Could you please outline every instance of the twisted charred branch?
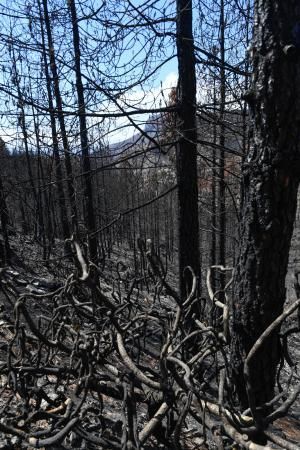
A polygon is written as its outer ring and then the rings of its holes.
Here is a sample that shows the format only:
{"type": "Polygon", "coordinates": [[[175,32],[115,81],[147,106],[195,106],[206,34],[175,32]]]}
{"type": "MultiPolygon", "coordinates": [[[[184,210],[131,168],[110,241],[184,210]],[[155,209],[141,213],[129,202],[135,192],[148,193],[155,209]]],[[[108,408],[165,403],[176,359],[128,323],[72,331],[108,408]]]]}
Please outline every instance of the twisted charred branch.
{"type": "MultiPolygon", "coordinates": [[[[92,270],[101,270],[86,259],[78,243],[74,256],[80,272],[71,274],[61,288],[50,294],[21,296],[16,304],[15,334],[10,333],[7,363],[0,367],[2,377],[6,379],[4,389],[10,393],[2,412],[1,433],[18,436],[23,443],[37,447],[43,445],[63,445],[63,439],[72,432],[76,439],[83,439],[87,445],[116,449],[132,443],[138,448],[152,442],[151,436],[159,441],[164,439],[179,448],[185,436],[184,420],[197,419],[204,440],[212,439],[220,448],[233,439],[243,448],[256,450],[269,449],[268,445],[257,444],[256,439],[259,432],[267,440],[274,443],[273,428],[270,433],[265,429],[278,418],[286,414],[298,395],[300,387],[289,384],[284,392],[272,398],[268,404],[256,405],[253,418],[250,411],[244,414],[232,404],[232,389],[226,343],[217,329],[193,317],[196,330],[189,332],[185,323],[196,290],[196,278],[190,268],[194,283],[185,302],[180,307],[176,292],[167,291],[169,304],[157,311],[156,294],[148,298],[146,303],[137,304],[132,291],[120,290],[118,299],[113,297],[113,291],[103,293],[92,277],[92,270]],[[115,436],[108,434],[109,424],[117,428],[119,420],[110,420],[107,411],[111,404],[120,412],[126,429],[116,431],[115,436]],[[40,319],[33,319],[29,300],[53,303],[53,307],[44,311],[40,319]],[[154,325],[161,332],[162,338],[156,353],[149,357],[148,346],[152,344],[151,334],[145,331],[148,327],[152,330],[154,325]],[[17,398],[23,407],[22,415],[11,421],[12,400],[17,398]],[[191,341],[201,342],[197,352],[188,359],[183,351],[191,341]],[[139,417],[139,411],[147,406],[150,418],[147,423],[139,417]],[[254,420],[256,410],[262,413],[262,424],[254,420]],[[45,420],[45,428],[40,430],[36,428],[39,420],[45,420]],[[275,412],[266,415],[270,403],[275,412]],[[177,415],[177,421],[169,422],[171,415],[177,415]],[[137,420],[143,429],[137,433],[137,420]],[[90,302],[91,291],[94,298],[90,302]]],[[[272,323],[253,347],[245,366],[245,371],[270,334],[300,306],[298,300],[272,323]]],[[[154,279],[156,289],[167,281],[166,274],[152,251],[154,279]]],[[[296,449],[291,442],[286,445],[279,439],[275,444],[289,450],[296,449]]],[[[211,302],[216,301],[215,294],[210,290],[211,302]]],[[[5,271],[0,271],[0,277],[5,276],[5,271]]]]}
{"type": "Polygon", "coordinates": [[[267,340],[269,336],[273,333],[275,329],[279,327],[283,321],[297,309],[299,308],[300,304],[300,298],[286,310],[278,317],[269,326],[262,334],[257,340],[249,352],[244,363],[244,376],[246,383],[246,387],[248,398],[249,405],[253,418],[260,420],[257,416],[256,410],[255,397],[253,393],[253,386],[251,385],[250,370],[250,364],[252,360],[267,340]]]}

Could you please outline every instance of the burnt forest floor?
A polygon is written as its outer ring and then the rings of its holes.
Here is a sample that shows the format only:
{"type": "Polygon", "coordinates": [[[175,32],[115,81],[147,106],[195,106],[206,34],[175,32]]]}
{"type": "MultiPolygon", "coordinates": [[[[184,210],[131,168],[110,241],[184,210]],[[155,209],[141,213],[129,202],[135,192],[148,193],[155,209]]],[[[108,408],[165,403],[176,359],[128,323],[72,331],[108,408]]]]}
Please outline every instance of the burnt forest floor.
{"type": "MultiPolygon", "coordinates": [[[[36,321],[40,315],[51,314],[52,304],[42,297],[64,285],[72,273],[77,270],[72,260],[64,257],[62,242],[56,241],[56,247],[47,264],[42,261],[42,253],[41,249],[30,236],[20,236],[16,235],[11,237],[12,258],[9,266],[0,268],[1,275],[0,296],[0,364],[7,360],[8,342],[12,338],[14,326],[14,300],[25,294],[34,294],[37,298],[32,300],[30,304],[30,313],[36,321]]],[[[134,263],[133,251],[127,246],[115,246],[103,265],[101,273],[100,286],[104,294],[114,292],[118,295],[125,295],[130,289],[137,268],[141,275],[147,270],[140,254],[134,263]]],[[[277,425],[281,430],[283,436],[296,443],[300,442],[300,399],[291,408],[289,415],[277,421],[277,425]]],[[[300,269],[300,252],[298,248],[300,235],[298,228],[294,234],[289,264],[289,271],[287,277],[287,303],[295,300],[296,296],[293,284],[293,278],[295,270],[300,269]]],[[[213,443],[205,447],[201,434],[197,430],[197,424],[193,421],[188,424],[184,449],[195,449],[216,448],[213,443]]],[[[111,428],[112,434],[121,432],[117,427],[122,427],[121,413],[122,403],[116,401],[107,407],[106,418],[107,426],[111,428]]],[[[292,335],[289,339],[289,351],[295,377],[299,377],[300,349],[300,333],[292,335]]],[[[152,288],[151,277],[141,284],[139,289],[133,288],[132,297],[138,302],[150,302],[152,288]]],[[[155,307],[159,313],[160,308],[166,313],[174,313],[175,305],[170,300],[168,296],[161,293],[155,302],[155,307]]],[[[0,433],[0,449],[6,449],[31,448],[21,446],[17,437],[8,437],[0,433]]],[[[168,266],[168,274],[167,279],[172,288],[176,289],[176,272],[173,261],[162,258],[163,262],[168,266]]],[[[161,335],[149,341],[149,353],[158,357],[161,335]]],[[[2,394],[0,401],[0,408],[6,405],[5,401],[7,377],[0,374],[0,387],[2,394]]],[[[281,385],[285,387],[291,375],[291,367],[284,365],[281,385]]],[[[76,448],[76,442],[64,440],[64,445],[48,447],[53,449],[76,448]]],[[[147,420],[147,411],[141,407],[139,421],[141,427],[147,420]]],[[[171,448],[150,440],[148,448],[171,448]]],[[[9,404],[12,412],[16,409],[16,416],[18,399],[13,399],[9,404]]],[[[288,322],[285,326],[296,326],[295,319],[288,322]]],[[[79,448],[95,448],[81,443],[79,448]]]]}

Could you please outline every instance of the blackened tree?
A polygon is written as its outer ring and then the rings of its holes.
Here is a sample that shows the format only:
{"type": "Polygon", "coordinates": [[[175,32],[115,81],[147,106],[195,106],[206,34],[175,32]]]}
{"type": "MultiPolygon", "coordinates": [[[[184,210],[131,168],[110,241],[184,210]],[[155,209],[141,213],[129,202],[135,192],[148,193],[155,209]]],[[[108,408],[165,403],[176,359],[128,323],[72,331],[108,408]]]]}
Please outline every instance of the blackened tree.
{"type": "Polygon", "coordinates": [[[89,153],[88,133],[87,129],[86,112],[83,83],[81,69],[81,62],[80,39],[77,15],[76,6],[74,0],[70,0],[69,3],[70,12],[72,23],[73,44],[74,50],[74,67],[76,78],[76,86],[80,134],[81,149],[82,155],[82,172],[84,196],[84,208],[85,224],[89,233],[88,240],[90,258],[93,262],[97,260],[97,240],[95,234],[96,225],[93,200],[93,193],[91,177],[91,169],[89,153]]]}
{"type": "Polygon", "coordinates": [[[243,196],[240,250],[235,279],[231,332],[232,338],[231,347],[233,379],[240,403],[246,408],[249,404],[260,406],[269,401],[273,396],[276,370],[280,357],[280,349],[277,329],[265,342],[252,360],[245,380],[243,376],[243,361],[258,338],[268,326],[282,311],[286,296],[285,283],[290,245],[296,208],[300,169],[299,144],[300,114],[300,89],[298,81],[300,70],[300,54],[298,34],[300,14],[299,1],[293,0],[288,2],[265,0],[255,2],[255,24],[252,51],[253,73],[251,87],[247,96],[253,120],[253,134],[252,145],[243,165],[243,196]]]}
{"type": "MultiPolygon", "coordinates": [[[[4,264],[8,264],[10,253],[10,247],[8,233],[8,226],[9,218],[8,209],[6,201],[6,196],[2,178],[3,177],[2,170],[0,173],[0,218],[1,228],[3,239],[3,246],[0,242],[0,259],[4,264]]],[[[6,152],[5,145],[4,141],[0,138],[0,156],[3,162],[4,157],[7,157],[6,152]]]]}
{"type": "Polygon", "coordinates": [[[179,248],[180,292],[183,299],[186,294],[186,288],[190,289],[191,280],[185,280],[184,271],[187,266],[190,266],[197,275],[200,271],[199,239],[198,202],[197,175],[197,140],[196,117],[196,90],[195,59],[193,39],[192,0],[177,0],[177,43],[179,80],[178,85],[178,126],[177,163],[178,196],[179,248]]]}

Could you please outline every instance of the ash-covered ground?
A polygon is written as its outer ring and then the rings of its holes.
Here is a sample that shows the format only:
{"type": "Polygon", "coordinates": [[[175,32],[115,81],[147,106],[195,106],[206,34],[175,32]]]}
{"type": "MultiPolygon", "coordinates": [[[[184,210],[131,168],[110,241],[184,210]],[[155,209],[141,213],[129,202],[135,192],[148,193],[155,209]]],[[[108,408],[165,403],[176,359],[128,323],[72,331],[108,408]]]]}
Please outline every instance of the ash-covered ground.
{"type": "MultiPolygon", "coordinates": [[[[74,264],[63,256],[62,243],[57,240],[55,254],[45,266],[41,259],[41,250],[30,237],[14,236],[11,242],[13,252],[12,263],[9,267],[1,268],[0,315],[0,367],[7,362],[9,343],[13,338],[15,315],[13,298],[17,299],[25,293],[31,293],[38,296],[30,302],[30,312],[35,319],[42,315],[51,314],[52,305],[41,297],[61,287],[74,270],[74,264]]],[[[115,246],[110,258],[105,261],[101,278],[101,288],[104,293],[121,292],[123,296],[128,290],[134,274],[133,252],[128,248],[115,246]]],[[[300,347],[300,332],[291,334],[289,341],[290,366],[286,362],[282,370],[281,385],[284,390],[290,381],[296,385],[299,379],[300,347]]],[[[281,435],[295,443],[300,442],[300,398],[292,406],[288,416],[278,419],[275,425],[281,430],[281,435]]],[[[300,269],[300,227],[297,226],[294,233],[289,262],[289,271],[287,277],[287,305],[291,304],[296,298],[296,293],[294,287],[294,272],[300,269]]],[[[106,400],[105,423],[106,427],[111,429],[111,434],[119,434],[122,427],[122,401],[110,402],[107,396],[106,400]]],[[[193,449],[216,448],[212,442],[205,446],[196,422],[191,419],[187,424],[185,443],[185,449],[193,449]]],[[[16,410],[16,415],[20,413],[18,409],[18,397],[13,397],[8,403],[7,398],[9,394],[5,387],[8,381],[6,375],[1,374],[0,383],[1,394],[0,407],[6,408],[9,403],[12,413],[16,410]]],[[[155,308],[167,314],[174,314],[175,306],[167,295],[160,294],[156,300],[155,308]]],[[[152,336],[147,345],[148,355],[159,356],[158,350],[162,336],[158,333],[152,336]]],[[[2,433],[0,441],[0,449],[20,448],[20,441],[17,437],[9,438],[2,433]]],[[[133,294],[137,302],[153,302],[145,284],[143,289],[134,289],[133,294]]],[[[174,289],[176,277],[172,268],[174,261],[168,261],[168,279],[174,289]]],[[[77,448],[76,438],[72,437],[59,447],[47,447],[50,448],[77,448]]],[[[142,428],[149,418],[146,409],[140,408],[139,427],[142,428]]],[[[284,324],[283,330],[298,326],[297,316],[295,315],[284,324]]],[[[154,441],[149,443],[149,448],[170,448],[154,441]]],[[[82,440],[79,448],[90,448],[82,440]]],[[[151,366],[150,359],[144,362],[151,366]]],[[[157,369],[154,362],[153,369],[157,369]]],[[[53,395],[48,391],[49,396],[53,395]]]]}

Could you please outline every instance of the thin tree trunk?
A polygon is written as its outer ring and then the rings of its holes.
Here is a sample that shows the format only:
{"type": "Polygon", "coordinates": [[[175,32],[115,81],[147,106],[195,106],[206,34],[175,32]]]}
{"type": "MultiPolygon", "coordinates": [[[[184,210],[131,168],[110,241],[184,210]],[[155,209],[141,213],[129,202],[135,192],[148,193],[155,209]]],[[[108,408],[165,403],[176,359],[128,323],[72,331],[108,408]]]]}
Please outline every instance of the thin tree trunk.
{"type": "Polygon", "coordinates": [[[71,15],[75,64],[76,84],[77,95],[80,132],[80,136],[82,157],[82,172],[84,196],[84,210],[85,222],[88,233],[88,242],[90,257],[91,261],[97,262],[97,237],[93,234],[96,229],[96,225],[94,212],[93,193],[90,162],[88,137],[85,106],[84,91],[82,80],[81,69],[80,39],[75,2],[74,0],[68,0],[71,15]]]}
{"type": "MultiPolygon", "coordinates": [[[[48,0],[43,0],[43,4],[45,23],[47,35],[50,66],[53,79],[54,96],[56,101],[57,113],[61,134],[64,152],[65,163],[67,178],[68,193],[71,210],[72,232],[76,232],[78,227],[78,217],[76,203],[76,196],[73,179],[73,174],[71,156],[63,112],[62,98],[61,98],[59,77],[56,64],[56,60],[50,20],[48,9],[48,0]]],[[[54,151],[56,152],[58,143],[54,141],[54,151]]],[[[69,235],[69,231],[65,227],[64,232],[69,235]]],[[[52,117],[51,119],[51,127],[53,126],[52,117]]],[[[58,159],[55,164],[59,165],[58,159]]],[[[50,100],[52,97],[50,92],[50,94],[50,100]]],[[[61,177],[59,173],[57,177],[61,177]]],[[[44,67],[47,67],[46,63],[44,67]]],[[[52,127],[52,133],[54,130],[52,127]]],[[[66,227],[66,223],[63,225],[66,227]]],[[[54,135],[57,136],[55,133],[54,131],[54,135]]],[[[48,99],[49,101],[49,94],[48,99]]],[[[56,157],[57,159],[57,152],[56,157]]]]}
{"type": "MultiPolygon", "coordinates": [[[[220,232],[219,245],[218,264],[221,265],[226,266],[226,195],[225,172],[225,111],[226,89],[225,57],[225,28],[224,5],[224,0],[221,0],[220,9],[220,57],[221,61],[220,72],[220,113],[219,117],[220,123],[220,129],[219,144],[220,148],[219,169],[219,228],[220,232]]],[[[221,302],[224,302],[224,290],[226,281],[224,273],[219,272],[219,278],[220,284],[219,289],[221,290],[220,297],[221,302]]]]}
{"type": "MultiPolygon", "coordinates": [[[[58,197],[59,215],[61,223],[62,229],[63,238],[65,239],[70,238],[70,230],[64,192],[63,181],[63,175],[61,161],[59,151],[59,146],[56,126],[56,122],[54,114],[54,105],[52,96],[50,75],[45,42],[45,38],[44,25],[42,19],[41,5],[39,0],[40,20],[42,43],[42,53],[44,65],[44,69],[46,81],[47,93],[50,114],[51,134],[52,138],[53,152],[55,164],[56,179],[58,191],[58,197]]],[[[50,34],[50,41],[52,41],[51,32],[50,34]]],[[[72,195],[74,195],[71,188],[72,195]]]]}
{"type": "Polygon", "coordinates": [[[31,155],[30,154],[28,136],[26,120],[25,112],[24,107],[24,101],[20,85],[20,77],[17,68],[17,59],[13,48],[12,52],[12,56],[14,65],[14,75],[15,83],[17,90],[18,100],[19,116],[18,118],[20,127],[22,132],[25,151],[25,153],[29,182],[31,188],[33,200],[33,208],[35,212],[34,223],[34,234],[36,238],[38,234],[38,227],[37,225],[39,221],[38,200],[38,196],[35,184],[35,178],[32,167],[31,155]]]}
{"type": "Polygon", "coordinates": [[[34,127],[36,141],[37,159],[37,203],[38,225],[38,238],[42,246],[43,252],[43,261],[47,261],[47,249],[45,227],[43,204],[42,189],[41,182],[43,179],[41,171],[42,164],[41,159],[39,128],[38,120],[35,113],[34,108],[32,108],[32,112],[34,127]]]}
{"type": "MultiPolygon", "coordinates": [[[[216,265],[216,246],[217,242],[216,238],[217,218],[216,213],[217,215],[216,206],[216,194],[217,174],[216,165],[217,167],[216,152],[215,146],[212,149],[212,179],[211,181],[212,185],[211,206],[211,237],[210,260],[210,266],[216,265]]],[[[217,125],[214,120],[213,129],[213,140],[214,144],[217,144],[217,125]]],[[[216,118],[216,81],[214,78],[214,89],[213,100],[215,116],[216,118]]],[[[212,274],[212,286],[213,292],[216,292],[216,279],[214,271],[212,274]]]]}
{"type": "Polygon", "coordinates": [[[4,188],[1,173],[0,176],[0,215],[1,225],[4,243],[4,245],[0,254],[3,263],[6,264],[9,262],[10,252],[10,247],[8,233],[7,224],[8,226],[8,210],[6,201],[5,196],[4,188]]]}
{"type": "Polygon", "coordinates": [[[191,287],[191,279],[190,274],[185,276],[185,267],[190,266],[198,277],[200,274],[199,235],[198,200],[197,171],[197,140],[196,117],[196,87],[195,64],[193,33],[192,4],[192,0],[177,0],[177,44],[179,83],[178,104],[178,139],[176,160],[177,164],[178,196],[179,259],[180,293],[183,302],[191,287]]]}

